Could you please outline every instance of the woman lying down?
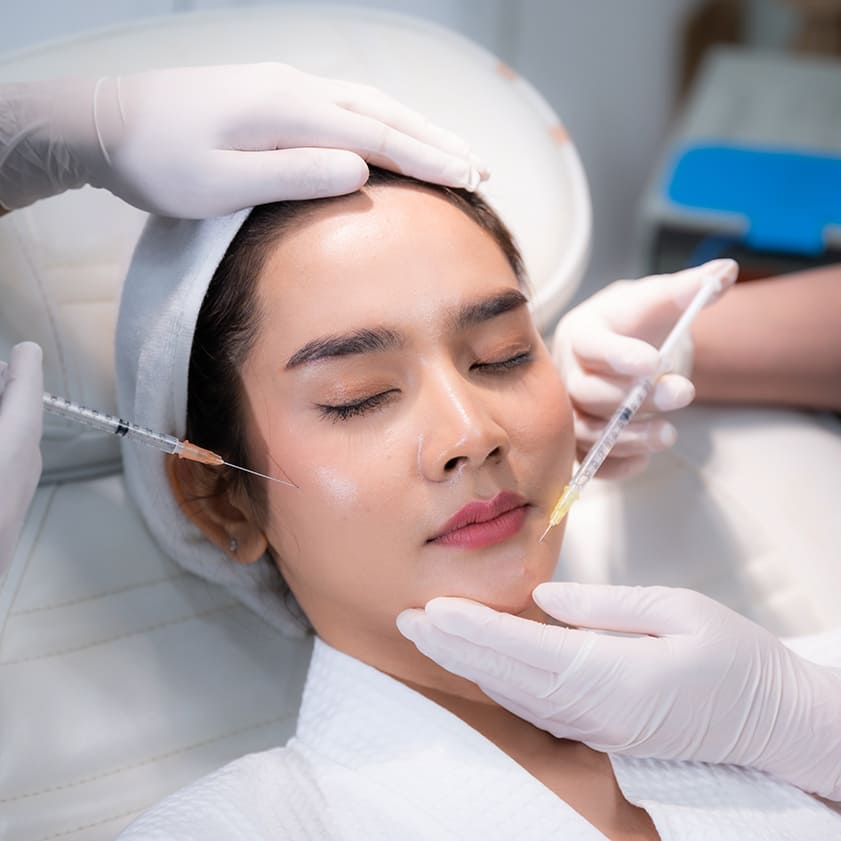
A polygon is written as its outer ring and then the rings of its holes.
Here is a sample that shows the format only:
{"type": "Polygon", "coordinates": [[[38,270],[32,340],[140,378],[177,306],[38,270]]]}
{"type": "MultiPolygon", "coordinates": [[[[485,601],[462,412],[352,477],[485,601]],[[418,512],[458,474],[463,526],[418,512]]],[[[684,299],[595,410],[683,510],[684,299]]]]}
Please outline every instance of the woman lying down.
{"type": "Polygon", "coordinates": [[[397,614],[443,594],[463,596],[521,616],[548,622],[530,596],[536,585],[551,578],[564,533],[559,527],[538,545],[549,511],[573,465],[574,439],[568,396],[528,312],[522,262],[507,230],[481,198],[375,171],[363,190],[347,197],[272,205],[203,223],[153,219],[144,235],[124,292],[118,335],[121,410],[157,428],[166,428],[251,468],[295,484],[295,488],[185,461],[155,459],[137,449],[125,451],[130,489],[162,545],[185,567],[227,586],[267,619],[294,632],[307,621],[317,637],[295,736],[286,746],[244,757],[175,794],[131,824],[124,841],[144,839],[542,839],[825,839],[841,837],[841,817],[810,796],[761,772],[729,766],[613,757],[552,736],[497,705],[472,684],[424,657],[394,626],[397,614]]]}

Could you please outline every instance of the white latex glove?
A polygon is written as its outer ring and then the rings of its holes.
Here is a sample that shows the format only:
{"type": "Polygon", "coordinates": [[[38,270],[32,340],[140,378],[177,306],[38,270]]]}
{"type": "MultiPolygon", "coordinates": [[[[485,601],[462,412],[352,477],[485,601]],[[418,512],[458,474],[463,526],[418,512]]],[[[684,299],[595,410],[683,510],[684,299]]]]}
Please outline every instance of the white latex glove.
{"type": "MultiPolygon", "coordinates": [[[[733,260],[716,260],[695,268],[669,275],[656,275],[633,281],[623,280],[612,283],[573,309],[562,318],[554,334],[553,355],[568,389],[573,406],[578,457],[582,459],[603,430],[605,421],[610,418],[637,378],[653,374],[658,366],[657,350],[695,294],[712,273],[721,275],[724,293],[737,279],[738,265],[733,260]]],[[[695,390],[689,378],[692,352],[691,339],[687,336],[681,359],[676,360],[675,373],[663,375],[630,424],[623,431],[616,445],[596,475],[600,478],[623,478],[641,472],[647,464],[651,453],[668,449],[676,442],[676,428],[656,414],[685,407],[694,399],[695,390]]]]}
{"type": "Polygon", "coordinates": [[[545,613],[576,629],[544,624],[502,613],[465,599],[440,598],[430,601],[424,610],[403,611],[398,618],[398,627],[422,652],[450,671],[474,682],[490,697],[519,716],[559,737],[583,742],[598,750],[635,756],[740,764],[770,772],[808,791],[841,801],[841,671],[820,666],[800,658],[764,629],[714,601],[693,591],[660,587],[630,587],[550,583],[537,586],[533,598],[545,613]],[[604,629],[648,636],[610,636],[587,629],[604,629]]]}
{"type": "Polygon", "coordinates": [[[354,192],[368,179],[366,161],[432,182],[474,189],[486,172],[461,139],[437,127],[375,88],[311,75],[280,63],[167,69],[122,77],[57,80],[0,87],[0,204],[9,210],[86,183],[107,189],[142,210],[190,219],[213,216],[276,200],[309,198],[354,192]]]}
{"type": "Polygon", "coordinates": [[[41,468],[40,442],[43,412],[42,407],[43,381],[41,362],[41,349],[36,343],[24,342],[12,348],[9,366],[0,361],[0,476],[4,485],[0,497],[0,579],[5,574],[16,546],[21,527],[39,479],[41,468]]]}

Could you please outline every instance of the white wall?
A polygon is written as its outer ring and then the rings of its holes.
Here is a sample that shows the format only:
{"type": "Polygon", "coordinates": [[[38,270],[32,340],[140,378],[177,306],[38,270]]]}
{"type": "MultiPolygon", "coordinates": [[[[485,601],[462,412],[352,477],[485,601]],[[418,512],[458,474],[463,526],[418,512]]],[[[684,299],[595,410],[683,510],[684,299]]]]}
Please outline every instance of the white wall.
{"type": "MultiPolygon", "coordinates": [[[[593,259],[579,298],[614,278],[632,273],[632,229],[637,200],[659,152],[669,120],[676,77],[676,33],[687,12],[696,5],[697,0],[374,0],[370,5],[416,14],[454,28],[485,45],[531,80],[561,115],[578,147],[591,183],[595,218],[593,259]]],[[[0,52],[94,28],[118,24],[144,17],[201,9],[253,4],[247,0],[0,0],[0,52]]]]}
{"type": "Polygon", "coordinates": [[[668,126],[677,82],[677,37],[679,25],[694,4],[693,0],[595,0],[589,3],[572,0],[521,0],[517,20],[519,27],[513,62],[540,89],[562,117],[579,150],[591,187],[594,211],[593,256],[587,278],[577,299],[615,278],[628,275],[634,268],[632,257],[633,220],[639,197],[658,155],[668,126]]]}

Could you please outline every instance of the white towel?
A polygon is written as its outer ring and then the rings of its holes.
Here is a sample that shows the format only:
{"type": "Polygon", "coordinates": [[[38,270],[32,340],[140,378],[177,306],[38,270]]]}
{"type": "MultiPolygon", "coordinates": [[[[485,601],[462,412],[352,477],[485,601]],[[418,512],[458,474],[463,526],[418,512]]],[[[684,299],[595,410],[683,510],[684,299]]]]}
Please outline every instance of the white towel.
{"type": "MultiPolygon", "coordinates": [[[[116,372],[118,407],[122,418],[183,439],[186,425],[188,367],[197,317],[209,283],[225,252],[250,211],[246,210],[228,216],[200,221],[150,217],[136,248],[122,292],[116,335],[116,372]]],[[[222,586],[281,631],[292,636],[303,636],[305,629],[272,585],[279,574],[268,568],[269,558],[255,564],[238,564],[209,542],[179,509],[172,494],[165,469],[166,455],[144,445],[123,441],[123,456],[127,485],[148,526],[165,552],[186,570],[222,586]]]]}

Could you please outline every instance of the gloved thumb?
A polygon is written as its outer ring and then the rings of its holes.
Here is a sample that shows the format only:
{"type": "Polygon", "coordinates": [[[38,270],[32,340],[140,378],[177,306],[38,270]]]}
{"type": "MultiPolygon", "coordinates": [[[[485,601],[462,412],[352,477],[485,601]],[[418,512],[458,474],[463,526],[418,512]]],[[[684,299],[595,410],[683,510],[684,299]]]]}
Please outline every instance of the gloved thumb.
{"type": "Polygon", "coordinates": [[[577,628],[612,631],[653,636],[661,636],[691,632],[695,629],[694,619],[698,615],[693,602],[699,595],[690,591],[664,587],[635,587],[612,585],[591,585],[568,582],[547,582],[537,586],[533,592],[533,599],[544,612],[563,623],[577,628]]]}
{"type": "Polygon", "coordinates": [[[647,325],[647,330],[662,334],[658,336],[650,335],[658,346],[697,293],[710,279],[715,278],[719,282],[718,293],[709,301],[708,306],[720,298],[737,281],[739,266],[733,259],[716,259],[698,266],[667,275],[653,275],[632,282],[633,295],[629,295],[622,308],[612,317],[613,327],[622,332],[632,331],[643,324],[647,325]]]}
{"type": "Polygon", "coordinates": [[[635,377],[650,376],[656,372],[659,364],[659,355],[657,349],[642,339],[617,333],[615,329],[599,321],[586,320],[569,326],[566,333],[568,343],[572,346],[579,362],[592,374],[616,374],[635,377]]]}
{"type": "MultiPolygon", "coordinates": [[[[12,412],[32,414],[34,420],[40,420],[43,389],[42,352],[40,346],[33,342],[27,341],[19,343],[12,348],[8,365],[2,373],[2,386],[0,392],[3,396],[2,406],[8,414],[12,412]]],[[[40,438],[40,425],[36,424],[33,432],[40,438]]]]}

